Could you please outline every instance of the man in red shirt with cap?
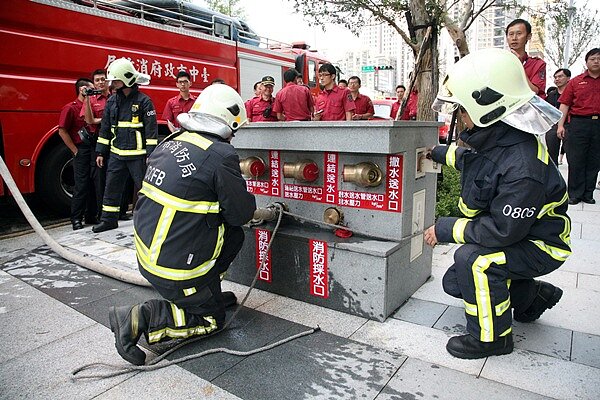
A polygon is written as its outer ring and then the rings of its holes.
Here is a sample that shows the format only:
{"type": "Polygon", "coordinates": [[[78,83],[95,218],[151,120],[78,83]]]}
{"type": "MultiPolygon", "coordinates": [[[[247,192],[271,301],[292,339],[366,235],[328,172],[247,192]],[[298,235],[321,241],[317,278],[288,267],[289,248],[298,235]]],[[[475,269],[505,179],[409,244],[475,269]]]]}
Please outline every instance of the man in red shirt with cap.
{"type": "Polygon", "coordinates": [[[506,38],[511,52],[517,56],[522,63],[531,90],[540,97],[545,98],[546,78],[546,65],[545,61],[537,57],[530,57],[525,50],[526,45],[532,36],[532,28],[530,23],[523,19],[516,19],[507,25],[506,32],[506,38]]]}
{"type": "Polygon", "coordinates": [[[355,109],[355,105],[349,90],[340,88],[336,85],[335,80],[337,71],[332,64],[327,63],[321,65],[319,69],[319,80],[324,89],[317,98],[314,120],[319,121],[336,121],[351,120],[355,109]]]}
{"type": "Polygon", "coordinates": [[[585,57],[587,70],[570,80],[559,99],[560,111],[564,114],[558,123],[557,134],[561,139],[565,137],[565,121],[568,114],[570,117],[567,144],[567,159],[569,164],[568,175],[568,186],[569,204],[577,204],[581,201],[590,204],[595,204],[593,197],[597,177],[600,170],[600,48],[594,48],[587,53],[585,57]]]}
{"type": "Polygon", "coordinates": [[[274,100],[273,95],[273,90],[275,83],[273,76],[264,76],[261,82],[262,88],[260,96],[256,97],[245,103],[248,120],[252,122],[273,122],[278,121],[276,114],[273,110],[274,100]]]}
{"type": "Polygon", "coordinates": [[[175,131],[180,126],[176,119],[179,114],[189,112],[197,97],[190,93],[191,81],[191,75],[186,71],[181,70],[177,75],[176,83],[180,93],[176,96],[168,100],[165,106],[162,117],[163,119],[168,121],[168,126],[171,132],[175,131]]]}
{"type": "Polygon", "coordinates": [[[348,79],[348,87],[352,95],[353,100],[355,104],[355,111],[352,120],[367,120],[371,118],[374,114],[374,108],[373,104],[371,100],[368,96],[360,94],[359,90],[361,86],[361,79],[357,76],[353,76],[348,79]]]}
{"type": "Polygon", "coordinates": [[[314,105],[312,96],[307,86],[296,84],[296,80],[300,74],[294,69],[289,69],[284,74],[284,78],[285,86],[277,93],[272,111],[277,114],[277,118],[281,121],[310,121],[314,110],[314,105]]]}

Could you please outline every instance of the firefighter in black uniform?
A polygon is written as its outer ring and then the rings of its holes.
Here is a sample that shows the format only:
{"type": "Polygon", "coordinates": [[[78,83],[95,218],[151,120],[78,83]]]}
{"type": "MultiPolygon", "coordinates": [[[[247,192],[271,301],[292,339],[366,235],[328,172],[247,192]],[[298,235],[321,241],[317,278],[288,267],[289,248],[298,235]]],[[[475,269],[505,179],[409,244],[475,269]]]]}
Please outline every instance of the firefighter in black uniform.
{"type": "Polygon", "coordinates": [[[239,159],[230,141],[235,131],[247,121],[244,103],[235,90],[225,85],[213,85],[204,89],[189,112],[178,117],[181,128],[162,142],[149,158],[147,170],[134,213],[134,228],[136,252],[140,272],[166,300],[149,300],[132,307],[111,307],[109,314],[111,328],[115,335],[117,350],[124,359],[136,365],[145,364],[145,353],[135,345],[143,332],[149,344],[176,338],[180,339],[206,334],[222,328],[225,318],[225,307],[236,302],[233,292],[221,292],[220,280],[243,245],[244,235],[241,225],[252,219],[256,206],[254,196],[248,192],[240,170],[239,159]]]}
{"type": "Polygon", "coordinates": [[[566,213],[568,197],[565,183],[556,166],[550,161],[543,136],[560,118],[560,112],[530,91],[520,61],[507,50],[488,49],[472,53],[456,63],[444,82],[445,94],[439,94],[432,108],[439,112],[441,104],[450,103],[458,107],[467,128],[460,137],[470,148],[452,146],[436,146],[431,153],[433,160],[458,169],[462,174],[459,207],[465,218],[443,217],[425,231],[425,242],[433,247],[438,242],[464,243],[454,254],[454,263],[447,271],[442,282],[445,292],[464,301],[468,334],[451,338],[446,347],[451,354],[459,358],[471,359],[510,353],[513,349],[511,308],[514,308],[514,319],[520,322],[533,322],[546,310],[553,307],[561,298],[562,290],[548,283],[532,279],[556,270],[570,255],[570,220],[566,213]]]}
{"type": "Polygon", "coordinates": [[[129,59],[122,58],[114,61],[108,66],[107,77],[117,90],[116,94],[108,99],[102,119],[96,147],[97,157],[96,161],[99,168],[103,167],[107,156],[110,151],[102,210],[101,222],[91,229],[97,233],[117,228],[122,197],[128,176],[132,178],[136,192],[140,189],[144,175],[146,157],[151,154],[157,143],[157,137],[158,129],[155,108],[150,98],[138,90],[138,85],[149,84],[149,76],[137,72],[129,59]]]}

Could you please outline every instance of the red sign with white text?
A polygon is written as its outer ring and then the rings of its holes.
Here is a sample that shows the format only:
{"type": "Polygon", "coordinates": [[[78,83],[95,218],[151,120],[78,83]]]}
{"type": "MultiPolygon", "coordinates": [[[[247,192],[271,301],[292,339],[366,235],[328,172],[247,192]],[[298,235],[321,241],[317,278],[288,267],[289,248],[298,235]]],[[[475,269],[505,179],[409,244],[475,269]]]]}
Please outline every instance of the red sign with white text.
{"type": "Polygon", "coordinates": [[[327,247],[327,242],[309,239],[310,275],[310,291],[311,295],[324,298],[328,298],[329,292],[328,284],[327,247]]]}
{"type": "Polygon", "coordinates": [[[256,229],[255,231],[256,253],[256,267],[261,269],[258,278],[260,280],[270,283],[272,282],[271,255],[271,251],[267,252],[268,244],[270,240],[271,236],[271,232],[267,230],[261,229],[256,229]],[[262,265],[264,259],[264,265],[260,266],[262,265]]]}

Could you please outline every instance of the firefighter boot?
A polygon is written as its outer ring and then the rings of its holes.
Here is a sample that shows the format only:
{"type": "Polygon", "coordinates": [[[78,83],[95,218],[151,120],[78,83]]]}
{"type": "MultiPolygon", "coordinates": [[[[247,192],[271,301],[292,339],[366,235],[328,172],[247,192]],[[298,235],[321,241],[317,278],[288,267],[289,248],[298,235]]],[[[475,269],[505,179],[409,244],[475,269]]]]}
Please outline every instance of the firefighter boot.
{"type": "Polygon", "coordinates": [[[97,225],[93,226],[92,230],[94,233],[98,233],[110,230],[115,229],[118,227],[118,223],[115,221],[109,221],[103,220],[97,225]]]}
{"type": "Polygon", "coordinates": [[[555,305],[556,305],[562,296],[563,292],[560,288],[556,287],[549,283],[541,281],[536,281],[537,290],[537,294],[532,304],[523,312],[514,312],[513,319],[519,322],[532,322],[539,318],[547,309],[551,309],[555,305]]]}
{"type": "Polygon", "coordinates": [[[135,365],[144,365],[146,354],[136,345],[146,325],[144,317],[138,305],[131,307],[117,307],[111,306],[109,310],[109,318],[111,329],[115,336],[115,345],[118,352],[125,360],[135,365]]]}
{"type": "Polygon", "coordinates": [[[493,342],[481,342],[469,334],[450,338],[446,346],[447,351],[452,355],[458,358],[465,359],[475,359],[482,358],[494,355],[502,355],[511,353],[513,349],[513,343],[512,334],[510,333],[493,342]]]}
{"type": "Polygon", "coordinates": [[[224,291],[226,292],[222,292],[222,297],[225,309],[236,305],[237,303],[237,298],[233,292],[229,291],[224,291]]]}

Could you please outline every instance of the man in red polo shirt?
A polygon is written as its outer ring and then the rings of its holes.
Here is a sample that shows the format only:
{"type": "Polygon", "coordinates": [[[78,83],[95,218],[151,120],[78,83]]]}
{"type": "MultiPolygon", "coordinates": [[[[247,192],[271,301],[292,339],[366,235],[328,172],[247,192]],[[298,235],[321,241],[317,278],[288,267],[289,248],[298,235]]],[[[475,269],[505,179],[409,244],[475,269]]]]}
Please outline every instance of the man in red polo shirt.
{"type": "Polygon", "coordinates": [[[176,96],[168,100],[165,106],[162,116],[163,119],[168,121],[168,126],[171,132],[173,132],[180,127],[176,117],[180,114],[189,112],[197,97],[190,93],[191,81],[191,76],[187,71],[181,70],[176,77],[176,84],[179,89],[179,94],[176,96]]]}
{"type": "Polygon", "coordinates": [[[352,120],[367,120],[371,118],[374,114],[374,108],[373,104],[371,100],[368,96],[360,94],[359,90],[361,86],[361,79],[357,76],[353,76],[348,79],[348,87],[352,95],[353,100],[355,104],[355,111],[352,120]]]}
{"type": "Polygon", "coordinates": [[[86,207],[94,206],[94,199],[89,196],[92,187],[90,177],[91,159],[93,150],[89,141],[85,143],[77,132],[86,125],[85,120],[81,113],[86,90],[93,89],[93,85],[90,79],[84,78],[79,78],[75,84],[75,89],[77,96],[75,100],[68,103],[62,108],[59,119],[59,135],[65,144],[73,154],[74,186],[74,190],[71,205],[71,219],[73,230],[83,229],[83,218],[86,207]]]}
{"type": "Polygon", "coordinates": [[[527,43],[532,38],[532,28],[530,23],[523,19],[516,19],[507,25],[506,32],[506,38],[511,52],[519,58],[523,65],[530,89],[539,96],[545,99],[546,75],[546,65],[545,61],[537,57],[530,57],[525,50],[527,43]]]}
{"type": "Polygon", "coordinates": [[[393,103],[391,108],[390,117],[395,120],[398,112],[401,106],[406,90],[405,86],[401,84],[396,87],[396,92],[397,102],[393,103]]]}
{"type": "Polygon", "coordinates": [[[336,121],[351,120],[355,109],[355,105],[349,90],[340,88],[335,84],[336,70],[332,64],[326,63],[320,66],[319,70],[319,79],[320,83],[323,87],[317,98],[314,116],[314,120],[319,121],[336,121]]]}
{"type": "Polygon", "coordinates": [[[566,153],[569,166],[568,173],[568,186],[569,204],[577,204],[581,201],[590,204],[595,204],[593,197],[597,177],[600,170],[600,48],[594,48],[587,53],[585,57],[587,70],[570,80],[559,99],[560,111],[564,114],[558,123],[557,134],[560,139],[565,138],[565,121],[568,114],[570,117],[566,153]]]}
{"type": "Polygon", "coordinates": [[[245,104],[248,120],[252,122],[273,122],[278,121],[276,114],[273,110],[274,100],[273,95],[273,89],[275,84],[273,76],[266,76],[262,78],[261,84],[262,88],[260,96],[252,99],[245,104]]]}
{"type": "Polygon", "coordinates": [[[285,85],[276,95],[273,111],[277,116],[278,120],[283,121],[310,121],[314,110],[314,105],[312,96],[308,87],[301,84],[296,84],[296,80],[300,74],[294,69],[289,69],[284,74],[284,79],[285,85]]]}

